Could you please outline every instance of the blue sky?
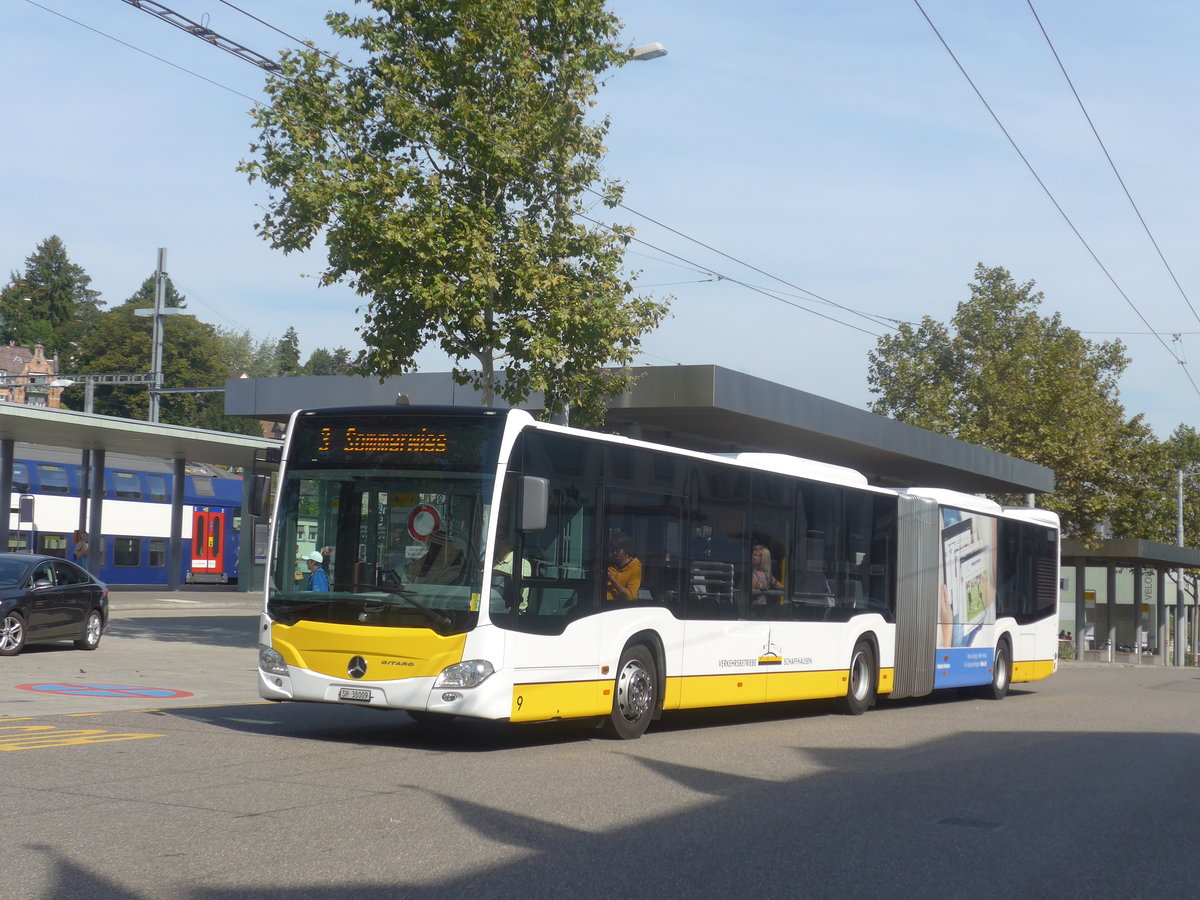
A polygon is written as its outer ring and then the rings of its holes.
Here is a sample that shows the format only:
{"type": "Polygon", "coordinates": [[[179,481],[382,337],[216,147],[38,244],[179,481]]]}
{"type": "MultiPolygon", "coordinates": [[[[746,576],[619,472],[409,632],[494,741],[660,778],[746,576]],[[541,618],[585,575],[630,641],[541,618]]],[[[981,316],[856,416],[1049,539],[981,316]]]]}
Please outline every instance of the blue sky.
{"type": "MultiPolygon", "coordinates": [[[[718,364],[861,407],[868,403],[867,357],[884,325],[802,295],[789,297],[800,309],[729,280],[796,293],[735,259],[854,311],[905,321],[952,317],[978,262],[1008,268],[1019,281],[1034,280],[1047,296],[1043,307],[1096,340],[1121,336],[1133,360],[1122,382],[1122,401],[1164,437],[1180,423],[1195,424],[1200,395],[1186,376],[1200,367],[1200,321],[1184,297],[1200,310],[1200,264],[1194,251],[1197,211],[1196,39],[1200,6],[1186,2],[1034,2],[1034,6],[1183,292],[1176,287],[1120,188],[1024,0],[978,3],[925,0],[921,4],[1034,168],[1132,303],[1125,300],[1056,211],[953,62],[915,4],[904,0],[709,2],[705,0],[613,0],[630,45],[661,40],[670,55],[616,71],[599,95],[597,110],[612,117],[606,173],[627,183],[626,204],[733,259],[623,212],[639,231],[628,260],[649,290],[674,296],[672,317],[644,341],[643,364],[718,364]]],[[[247,110],[261,94],[263,72],[118,0],[10,0],[0,6],[0,85],[0,271],[19,271],[39,240],[57,233],[109,304],[121,303],[152,273],[157,247],[168,248],[168,271],[200,319],[267,338],[296,326],[305,356],[318,346],[358,348],[356,298],[345,288],[317,288],[320,253],[284,257],[253,234],[264,194],[234,170],[253,137],[247,110]],[[184,72],[95,32],[99,31],[192,71],[184,72]]],[[[216,0],[170,0],[169,7],[269,57],[288,44],[285,38],[216,0]]],[[[236,5],[282,29],[333,48],[321,14],[335,2],[241,0],[236,5]]],[[[419,358],[426,371],[445,371],[446,360],[430,350],[419,358]]]]}

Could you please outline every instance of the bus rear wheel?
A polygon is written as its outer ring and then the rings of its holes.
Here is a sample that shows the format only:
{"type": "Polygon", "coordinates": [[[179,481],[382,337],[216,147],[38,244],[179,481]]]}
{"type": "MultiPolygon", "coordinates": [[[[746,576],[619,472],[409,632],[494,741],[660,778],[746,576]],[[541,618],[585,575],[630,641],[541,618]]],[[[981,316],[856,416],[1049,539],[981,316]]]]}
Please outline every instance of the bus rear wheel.
{"type": "Polygon", "coordinates": [[[1011,682],[1012,657],[1010,648],[1007,639],[1002,639],[996,648],[992,670],[993,676],[991,683],[980,688],[980,696],[984,699],[1001,700],[1007,695],[1011,682]]]}
{"type": "Polygon", "coordinates": [[[851,715],[861,715],[874,704],[876,696],[876,677],[874,651],[869,641],[860,640],[855,646],[851,659],[848,675],[848,688],[845,704],[845,711],[851,715]]]}
{"type": "Polygon", "coordinates": [[[628,648],[623,652],[614,683],[613,710],[604,724],[605,730],[610,736],[626,740],[639,738],[646,730],[654,714],[657,703],[657,682],[656,667],[651,652],[644,645],[637,645],[628,648]]]}

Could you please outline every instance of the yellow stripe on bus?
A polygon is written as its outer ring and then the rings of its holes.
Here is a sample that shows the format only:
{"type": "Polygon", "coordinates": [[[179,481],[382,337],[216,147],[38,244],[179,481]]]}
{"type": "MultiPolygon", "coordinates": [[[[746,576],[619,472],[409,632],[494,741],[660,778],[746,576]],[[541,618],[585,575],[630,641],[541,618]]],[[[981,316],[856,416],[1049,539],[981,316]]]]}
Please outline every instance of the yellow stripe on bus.
{"type": "MultiPolygon", "coordinates": [[[[848,672],[834,670],[811,672],[780,672],[709,676],[673,677],[667,679],[663,705],[664,710],[726,706],[843,697],[847,694],[848,672]]],[[[613,681],[607,680],[593,681],[518,684],[514,686],[510,719],[514,722],[527,722],[606,715],[611,712],[613,681]]],[[[894,677],[894,669],[880,670],[879,693],[891,693],[894,677]]]]}
{"type": "Polygon", "coordinates": [[[1034,660],[1033,661],[1013,662],[1011,680],[1013,682],[1029,682],[1043,679],[1055,673],[1055,660],[1034,660]]]}
{"type": "Polygon", "coordinates": [[[510,719],[514,722],[545,721],[555,719],[606,715],[612,711],[613,680],[606,679],[602,681],[518,684],[514,686],[510,719]]]}
{"type": "Polygon", "coordinates": [[[345,678],[350,659],[360,655],[367,663],[367,676],[372,682],[435,676],[448,666],[462,661],[466,635],[441,636],[426,628],[398,628],[332,624],[302,621],[292,626],[272,623],[272,646],[284,656],[286,663],[336,678],[345,678]]]}

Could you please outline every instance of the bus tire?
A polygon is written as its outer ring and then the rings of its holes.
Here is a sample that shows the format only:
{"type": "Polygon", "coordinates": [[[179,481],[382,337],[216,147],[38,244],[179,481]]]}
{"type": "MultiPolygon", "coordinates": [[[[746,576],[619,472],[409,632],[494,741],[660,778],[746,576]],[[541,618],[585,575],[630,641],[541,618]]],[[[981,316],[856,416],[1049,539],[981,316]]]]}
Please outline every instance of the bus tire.
{"type": "Polygon", "coordinates": [[[854,647],[848,672],[848,683],[845,710],[848,715],[861,715],[875,703],[877,681],[874,649],[868,640],[860,640],[854,647]]]}
{"type": "Polygon", "coordinates": [[[639,644],[626,648],[622,654],[614,683],[613,710],[604,724],[604,730],[612,737],[627,740],[639,738],[646,730],[654,715],[657,703],[657,675],[653,655],[646,646],[639,644]]]}
{"type": "Polygon", "coordinates": [[[992,679],[990,684],[982,686],[978,692],[983,699],[1001,700],[1007,695],[1011,683],[1012,665],[1012,656],[1010,646],[1007,638],[1001,638],[996,649],[992,670],[992,679]]]}

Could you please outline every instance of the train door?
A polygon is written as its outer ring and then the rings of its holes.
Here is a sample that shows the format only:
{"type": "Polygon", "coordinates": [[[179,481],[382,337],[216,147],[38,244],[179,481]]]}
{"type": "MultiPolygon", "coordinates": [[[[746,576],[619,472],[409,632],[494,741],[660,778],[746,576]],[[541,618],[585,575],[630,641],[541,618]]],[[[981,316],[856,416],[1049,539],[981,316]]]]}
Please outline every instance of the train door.
{"type": "Polygon", "coordinates": [[[192,550],[191,570],[187,579],[194,583],[226,583],[224,535],[225,512],[197,508],[193,513],[192,550]]]}

